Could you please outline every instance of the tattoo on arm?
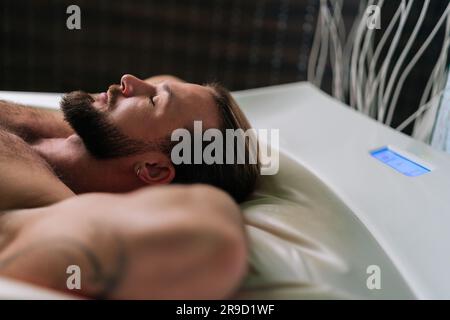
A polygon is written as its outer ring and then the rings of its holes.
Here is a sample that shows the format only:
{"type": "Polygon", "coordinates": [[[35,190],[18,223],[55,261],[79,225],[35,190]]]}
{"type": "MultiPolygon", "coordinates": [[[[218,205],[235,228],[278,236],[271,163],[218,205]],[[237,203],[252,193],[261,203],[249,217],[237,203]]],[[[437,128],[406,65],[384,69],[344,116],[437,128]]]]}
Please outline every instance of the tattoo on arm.
{"type": "MultiPolygon", "coordinates": [[[[105,257],[100,257],[101,253],[98,249],[93,248],[94,243],[86,244],[76,239],[69,237],[59,237],[43,239],[25,247],[1,259],[0,260],[0,273],[6,269],[14,269],[19,260],[29,258],[34,255],[40,257],[39,260],[46,259],[48,263],[55,263],[48,268],[53,271],[41,276],[50,277],[57,277],[56,281],[62,281],[60,289],[64,289],[65,285],[66,269],[69,265],[74,264],[79,265],[82,270],[82,287],[86,285],[90,288],[96,288],[91,292],[87,292],[89,296],[99,299],[106,299],[115,291],[120,284],[126,272],[127,258],[124,239],[119,234],[109,234],[108,239],[101,239],[108,241],[108,249],[112,252],[105,257]],[[58,275],[65,280],[59,279],[58,275]]],[[[51,279],[43,279],[44,282],[54,283],[55,278],[51,279]]]]}

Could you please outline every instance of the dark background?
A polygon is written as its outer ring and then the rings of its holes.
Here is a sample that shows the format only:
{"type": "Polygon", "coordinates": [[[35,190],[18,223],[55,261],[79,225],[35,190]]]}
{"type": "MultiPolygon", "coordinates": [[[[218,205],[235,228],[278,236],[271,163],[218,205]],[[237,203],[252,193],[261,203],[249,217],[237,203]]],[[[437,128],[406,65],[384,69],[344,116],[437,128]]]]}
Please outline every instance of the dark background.
{"type": "MultiPolygon", "coordinates": [[[[173,74],[191,82],[202,83],[218,80],[231,90],[237,90],[306,80],[307,66],[320,0],[129,0],[125,1],[109,0],[70,0],[1,0],[0,6],[1,12],[0,90],[65,92],[80,89],[94,92],[103,90],[112,83],[118,83],[123,73],[131,73],[140,77],[146,77],[158,74],[173,74]],[[71,3],[81,7],[81,30],[67,30],[66,25],[66,9],[71,3]]],[[[435,61],[443,37],[441,33],[409,78],[399,104],[393,125],[399,124],[417,107],[421,94],[435,61]]],[[[432,1],[429,14],[413,52],[417,50],[441,14],[448,1],[432,1]]],[[[344,15],[348,29],[356,13],[359,0],[345,0],[344,15]]],[[[398,5],[398,0],[387,1],[382,13],[383,21],[382,26],[386,26],[393,11],[398,5]]],[[[324,89],[328,92],[331,72],[325,72],[324,89]]],[[[422,3],[417,3],[413,16],[416,20],[422,3]]],[[[405,44],[409,33],[401,40],[405,44]]],[[[412,24],[405,30],[412,30],[412,24]]]]}

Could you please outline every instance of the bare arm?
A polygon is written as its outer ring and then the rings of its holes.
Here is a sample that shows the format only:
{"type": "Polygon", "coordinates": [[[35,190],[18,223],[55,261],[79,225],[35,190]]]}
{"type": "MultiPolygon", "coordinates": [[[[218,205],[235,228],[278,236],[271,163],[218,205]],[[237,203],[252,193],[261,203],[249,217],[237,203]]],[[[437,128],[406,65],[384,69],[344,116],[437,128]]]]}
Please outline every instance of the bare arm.
{"type": "Polygon", "coordinates": [[[16,215],[20,219],[31,219],[20,232],[15,230],[16,238],[0,256],[0,274],[60,290],[66,291],[67,267],[76,264],[81,270],[81,291],[70,291],[89,297],[124,299],[215,299],[228,297],[237,287],[246,271],[246,242],[239,210],[235,203],[224,193],[213,188],[204,186],[167,186],[142,190],[128,195],[89,195],[73,198],[38,212],[16,215]]]}
{"type": "Polygon", "coordinates": [[[68,124],[64,121],[62,113],[56,110],[29,107],[11,102],[0,100],[0,126],[8,131],[17,135],[29,143],[39,139],[48,138],[63,138],[67,137],[73,133],[73,131],[68,124]]]}

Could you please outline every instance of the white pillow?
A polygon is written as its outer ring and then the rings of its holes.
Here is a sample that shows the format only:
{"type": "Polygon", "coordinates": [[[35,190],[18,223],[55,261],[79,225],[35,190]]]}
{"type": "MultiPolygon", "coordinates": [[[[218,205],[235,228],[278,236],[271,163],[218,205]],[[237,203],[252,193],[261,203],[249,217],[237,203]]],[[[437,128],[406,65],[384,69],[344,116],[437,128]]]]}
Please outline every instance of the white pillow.
{"type": "Polygon", "coordinates": [[[250,243],[249,273],[235,298],[262,299],[330,299],[353,298],[413,298],[412,293],[387,256],[360,221],[356,219],[351,210],[323,183],[312,173],[300,164],[281,154],[279,174],[272,176],[263,176],[257,191],[252,199],[242,204],[243,212],[250,243]],[[366,284],[369,275],[366,271],[369,265],[379,265],[383,275],[382,290],[369,290],[366,284]]]}

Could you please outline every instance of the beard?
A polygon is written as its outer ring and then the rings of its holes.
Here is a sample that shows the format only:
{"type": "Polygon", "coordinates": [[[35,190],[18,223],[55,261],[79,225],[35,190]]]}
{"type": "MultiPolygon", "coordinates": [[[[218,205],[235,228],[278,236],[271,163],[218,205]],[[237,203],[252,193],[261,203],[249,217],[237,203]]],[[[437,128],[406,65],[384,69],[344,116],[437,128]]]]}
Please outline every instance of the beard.
{"type": "MultiPolygon", "coordinates": [[[[65,119],[82,140],[88,152],[94,157],[100,159],[107,159],[124,157],[142,153],[149,151],[149,144],[142,141],[133,139],[124,134],[117,126],[113,124],[109,118],[107,113],[99,110],[93,106],[94,100],[90,94],[82,91],[75,91],[64,95],[60,103],[65,119]]],[[[111,86],[109,91],[110,99],[108,99],[108,109],[112,109],[117,98],[117,94],[111,86]]]]}

